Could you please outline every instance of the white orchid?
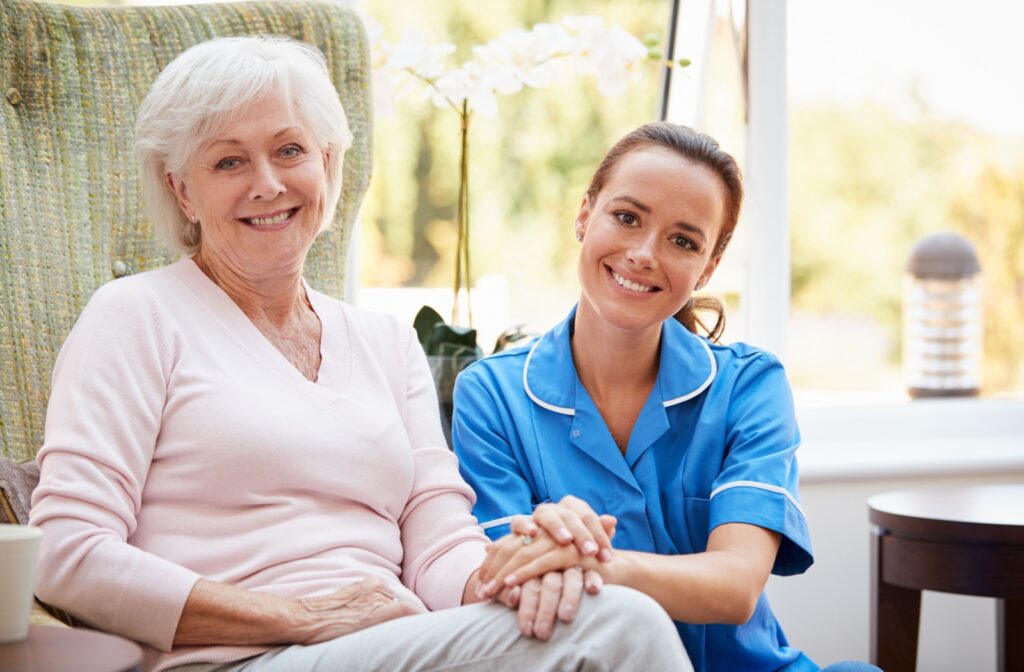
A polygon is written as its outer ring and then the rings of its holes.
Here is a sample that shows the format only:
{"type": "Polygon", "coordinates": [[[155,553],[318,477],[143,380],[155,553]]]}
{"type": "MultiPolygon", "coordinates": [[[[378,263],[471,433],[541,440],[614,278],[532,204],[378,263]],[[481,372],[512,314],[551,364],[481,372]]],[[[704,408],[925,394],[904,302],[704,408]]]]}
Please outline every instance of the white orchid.
{"type": "Polygon", "coordinates": [[[630,33],[617,26],[607,26],[599,16],[569,16],[556,23],[538,23],[529,30],[512,29],[473,49],[474,58],[457,68],[446,67],[445,61],[456,49],[450,43],[430,44],[417,32],[408,29],[400,42],[393,45],[384,41],[379,25],[369,17],[364,17],[371,44],[371,61],[374,71],[375,97],[389,103],[404,96],[414,85],[426,87],[426,95],[436,103],[450,105],[459,110],[467,100],[471,109],[489,117],[497,114],[497,95],[517,94],[524,86],[539,88],[551,85],[570,65],[577,74],[595,78],[599,92],[606,96],[622,94],[630,80],[639,74],[639,64],[648,58],[648,47],[630,33]]]}
{"type": "Polygon", "coordinates": [[[431,97],[436,105],[441,106],[449,105],[461,109],[464,102],[468,104],[469,109],[489,118],[497,117],[497,93],[507,94],[516,92],[522,88],[522,83],[506,70],[485,68],[479,61],[469,61],[460,69],[447,71],[433,83],[431,97]]]}
{"type": "Polygon", "coordinates": [[[487,68],[505,73],[505,76],[513,76],[523,84],[535,88],[541,88],[549,85],[559,73],[559,59],[573,51],[573,41],[569,34],[558,25],[541,23],[536,25],[529,31],[518,29],[507,31],[484,45],[473,48],[474,56],[487,68]]]}
{"type": "Polygon", "coordinates": [[[571,58],[579,74],[595,77],[600,94],[607,96],[619,95],[624,91],[630,78],[635,78],[639,72],[639,64],[647,60],[649,51],[647,46],[633,35],[617,26],[606,27],[601,17],[587,16],[566,17],[562,22],[573,35],[576,46],[571,58]]]}

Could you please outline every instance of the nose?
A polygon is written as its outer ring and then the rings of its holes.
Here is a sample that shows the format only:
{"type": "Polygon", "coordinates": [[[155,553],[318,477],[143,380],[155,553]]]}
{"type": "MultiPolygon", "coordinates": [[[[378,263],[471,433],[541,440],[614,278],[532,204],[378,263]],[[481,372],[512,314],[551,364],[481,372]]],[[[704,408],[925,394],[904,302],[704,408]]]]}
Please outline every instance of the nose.
{"type": "Polygon", "coordinates": [[[264,159],[253,162],[252,181],[249,192],[249,199],[255,201],[271,201],[286,192],[286,188],[278,173],[276,168],[271,161],[264,159]]]}
{"type": "Polygon", "coordinates": [[[656,266],[655,246],[658,238],[654,232],[649,233],[645,232],[631,238],[629,247],[626,252],[626,256],[629,261],[638,267],[648,269],[656,266]]]}

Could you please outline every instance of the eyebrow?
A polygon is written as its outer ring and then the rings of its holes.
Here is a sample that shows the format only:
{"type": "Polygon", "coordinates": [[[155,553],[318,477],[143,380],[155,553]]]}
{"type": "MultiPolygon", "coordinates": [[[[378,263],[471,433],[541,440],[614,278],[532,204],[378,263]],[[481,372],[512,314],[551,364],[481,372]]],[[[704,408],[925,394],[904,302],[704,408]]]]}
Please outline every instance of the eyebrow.
{"type": "MultiPolygon", "coordinates": [[[[610,200],[611,202],[620,201],[624,201],[629,203],[642,212],[646,214],[651,214],[651,208],[642,202],[628,195],[618,196],[610,200]]],[[[699,236],[704,241],[706,241],[706,235],[702,229],[696,225],[685,222],[676,222],[675,225],[699,236]]]]}
{"type": "MultiPolygon", "coordinates": [[[[243,143],[237,139],[221,139],[210,142],[209,140],[201,147],[205,150],[221,144],[240,145],[243,143]]],[[[277,132],[272,138],[276,139],[294,130],[302,130],[295,126],[289,126],[277,132]]]]}

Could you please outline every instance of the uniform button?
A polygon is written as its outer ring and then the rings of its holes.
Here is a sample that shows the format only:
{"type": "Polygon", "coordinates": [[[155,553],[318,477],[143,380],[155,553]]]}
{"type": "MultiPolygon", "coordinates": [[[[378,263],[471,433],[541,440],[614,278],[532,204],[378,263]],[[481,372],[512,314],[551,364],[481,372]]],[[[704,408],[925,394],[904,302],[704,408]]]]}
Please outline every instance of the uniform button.
{"type": "Polygon", "coordinates": [[[115,260],[112,265],[112,273],[115,278],[120,278],[128,274],[128,266],[124,261],[120,260],[115,260]]]}
{"type": "Polygon", "coordinates": [[[579,438],[582,432],[578,429],[574,429],[572,432],[572,437],[575,438],[579,438]]]}
{"type": "Polygon", "coordinates": [[[6,98],[12,106],[17,106],[21,101],[21,96],[19,90],[11,86],[5,93],[6,98]]]}

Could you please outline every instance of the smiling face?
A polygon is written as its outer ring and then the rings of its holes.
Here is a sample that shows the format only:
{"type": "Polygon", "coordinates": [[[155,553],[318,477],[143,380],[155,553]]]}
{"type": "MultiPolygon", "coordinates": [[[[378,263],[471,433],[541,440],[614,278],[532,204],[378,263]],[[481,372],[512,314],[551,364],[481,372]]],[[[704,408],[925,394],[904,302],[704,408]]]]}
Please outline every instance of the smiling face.
{"type": "Polygon", "coordinates": [[[713,254],[723,224],[727,197],[724,184],[714,172],[668,149],[644,145],[620,157],[597,196],[585,198],[576,222],[577,233],[583,236],[578,271],[582,294],[576,320],[597,320],[622,330],[660,330],[660,324],[680,310],[697,286],[706,283],[720,259],[713,254]]]}
{"type": "Polygon", "coordinates": [[[235,113],[230,121],[204,142],[179,176],[169,176],[168,180],[186,217],[199,219],[201,230],[200,257],[210,267],[230,269],[231,273],[259,280],[276,274],[300,272],[305,257],[323,222],[327,156],[281,94],[271,93],[235,113]]]}

